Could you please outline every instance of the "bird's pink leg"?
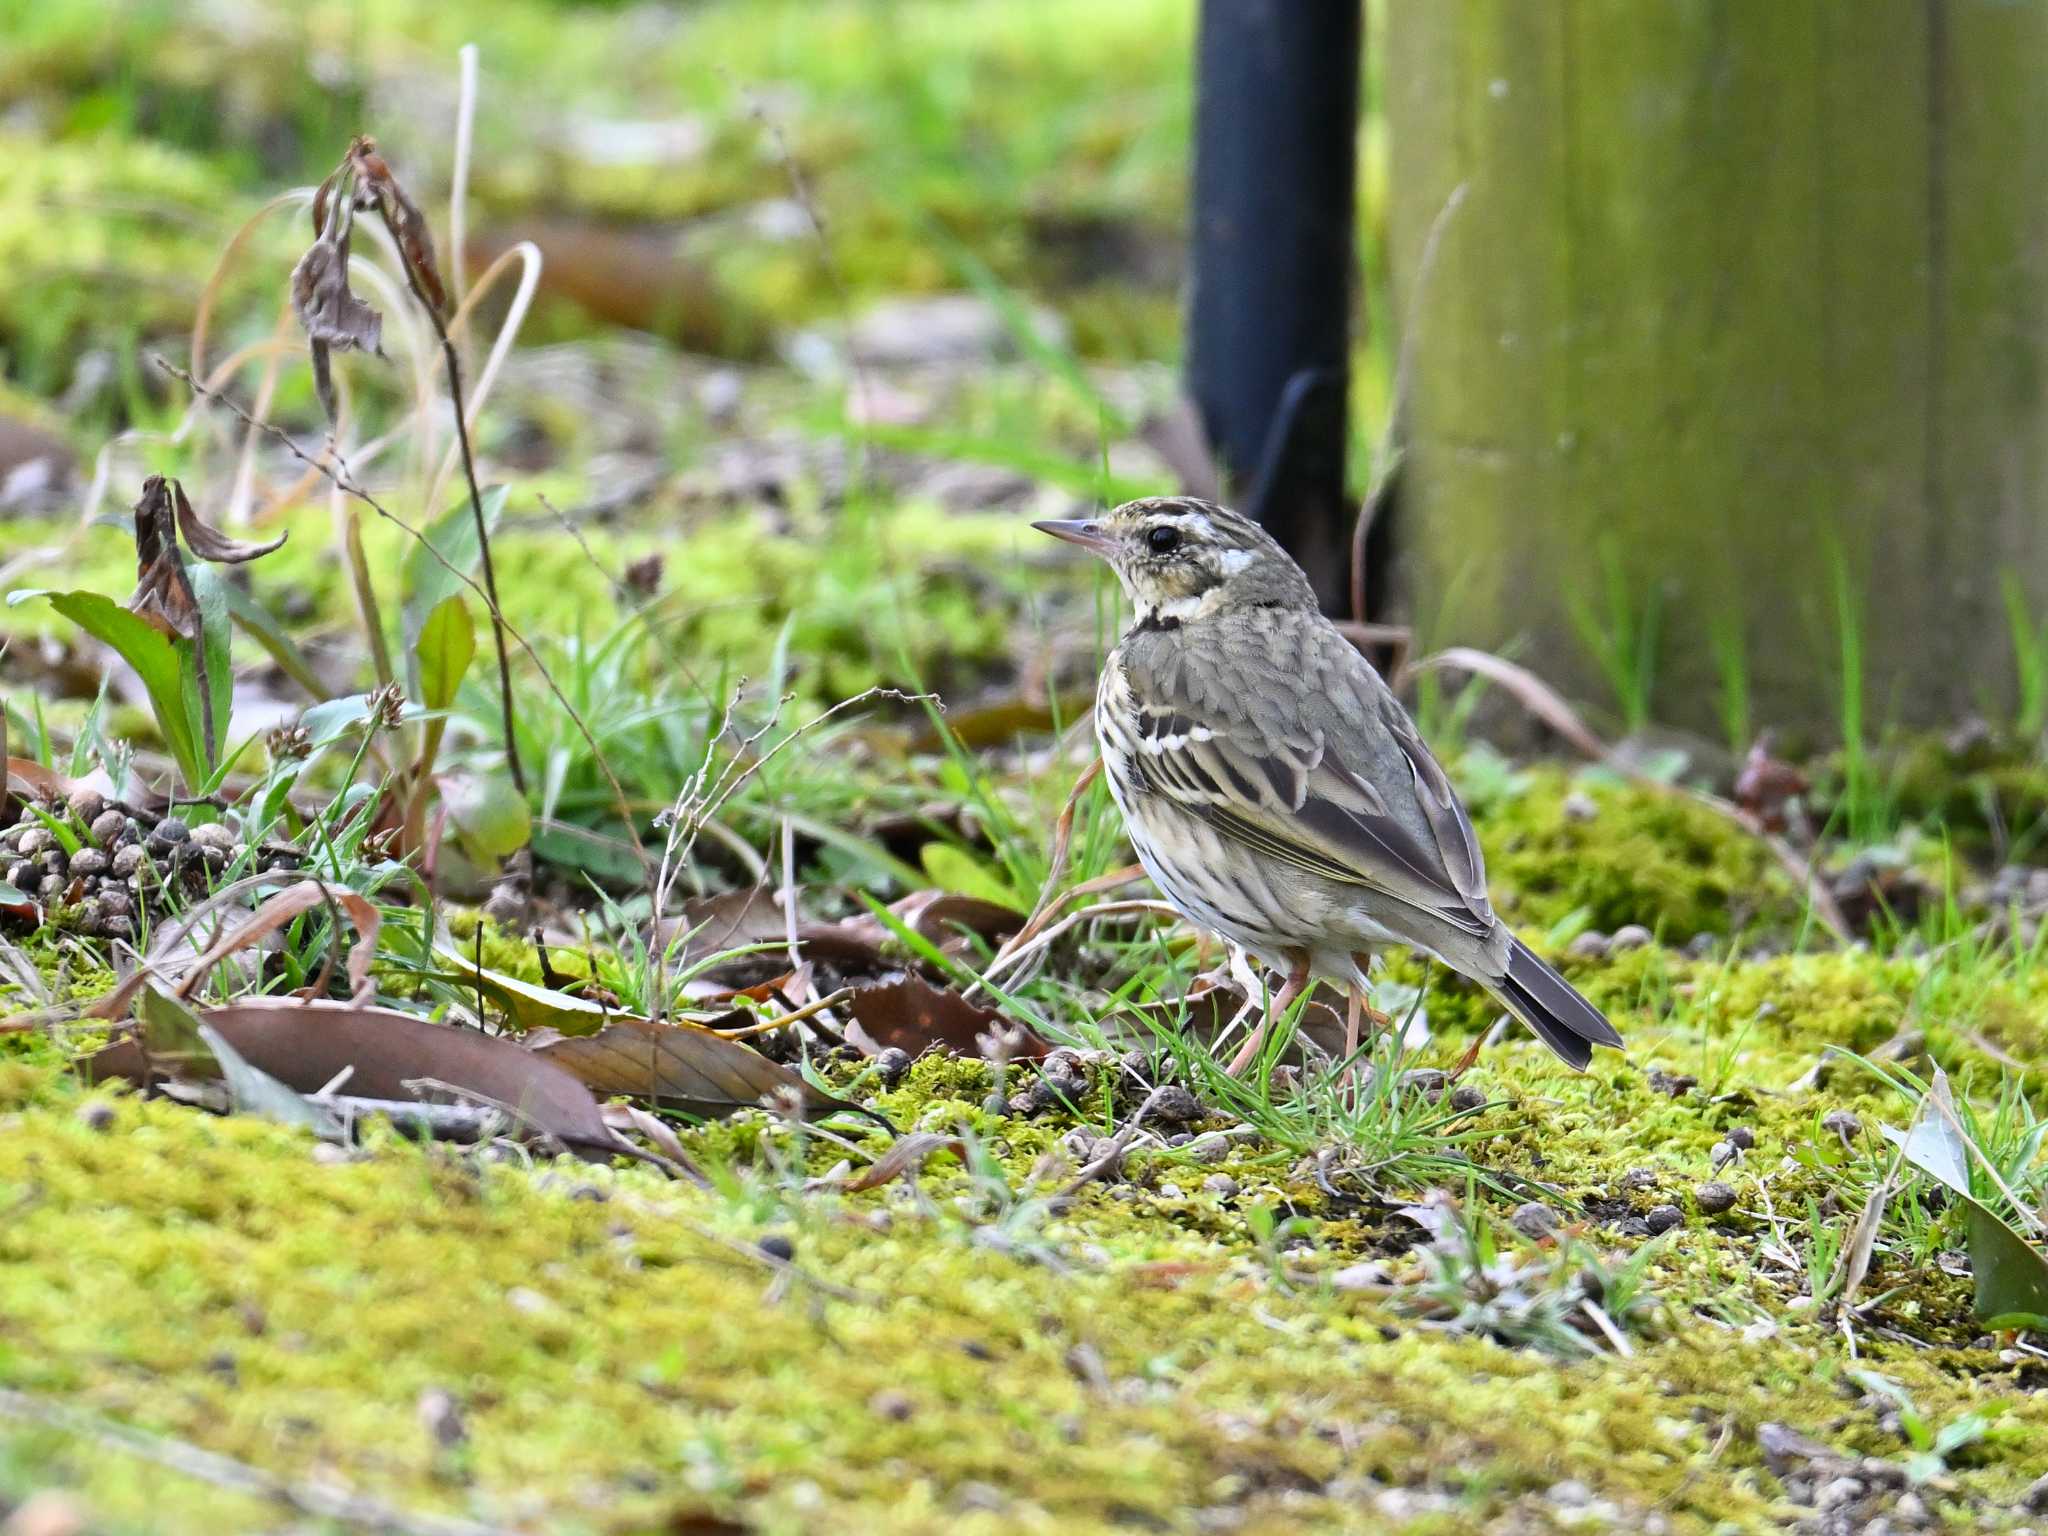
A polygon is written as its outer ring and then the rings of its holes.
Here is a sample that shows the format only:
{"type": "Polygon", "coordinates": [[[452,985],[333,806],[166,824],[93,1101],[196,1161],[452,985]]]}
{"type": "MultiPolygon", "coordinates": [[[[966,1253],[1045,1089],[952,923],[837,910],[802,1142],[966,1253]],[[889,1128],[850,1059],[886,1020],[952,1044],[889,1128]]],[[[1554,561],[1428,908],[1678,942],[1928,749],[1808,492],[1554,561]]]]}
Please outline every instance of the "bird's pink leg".
{"type": "Polygon", "coordinates": [[[1268,1012],[1224,1070],[1232,1077],[1240,1076],[1259,1055],[1273,1020],[1283,1015],[1307,987],[1309,979],[1309,956],[1300,956],[1282,989],[1273,998],[1268,1012]]]}
{"type": "Polygon", "coordinates": [[[1393,1022],[1390,1017],[1367,1002],[1367,987],[1363,978],[1369,974],[1370,954],[1362,953],[1353,957],[1360,977],[1348,990],[1348,1005],[1345,1042],[1346,1075],[1356,1069],[1355,1059],[1361,1043],[1363,1023],[1369,1019],[1376,1030],[1390,1028],[1393,1022]]]}

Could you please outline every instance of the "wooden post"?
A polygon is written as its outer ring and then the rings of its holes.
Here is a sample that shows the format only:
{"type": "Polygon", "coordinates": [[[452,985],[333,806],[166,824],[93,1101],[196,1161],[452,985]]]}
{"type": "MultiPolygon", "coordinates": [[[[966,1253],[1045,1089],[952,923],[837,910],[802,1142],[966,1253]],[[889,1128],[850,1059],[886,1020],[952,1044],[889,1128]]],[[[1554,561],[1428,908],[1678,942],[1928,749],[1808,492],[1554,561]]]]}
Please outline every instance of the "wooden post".
{"type": "Polygon", "coordinates": [[[1936,722],[2011,703],[2014,672],[1999,585],[2007,572],[2023,581],[2037,615],[2048,610],[2048,129],[2039,86],[2048,69],[2048,5],[1987,0],[1389,0],[1386,66],[1395,314],[1407,314],[1428,225],[1457,183],[1469,188],[1420,296],[1399,530],[1403,603],[1429,643],[1526,644],[1525,658],[1581,698],[1614,698],[1584,634],[1656,605],[1655,718],[1714,730],[1736,656],[1759,724],[1840,725],[1844,594],[1867,670],[1867,719],[1936,722]]]}

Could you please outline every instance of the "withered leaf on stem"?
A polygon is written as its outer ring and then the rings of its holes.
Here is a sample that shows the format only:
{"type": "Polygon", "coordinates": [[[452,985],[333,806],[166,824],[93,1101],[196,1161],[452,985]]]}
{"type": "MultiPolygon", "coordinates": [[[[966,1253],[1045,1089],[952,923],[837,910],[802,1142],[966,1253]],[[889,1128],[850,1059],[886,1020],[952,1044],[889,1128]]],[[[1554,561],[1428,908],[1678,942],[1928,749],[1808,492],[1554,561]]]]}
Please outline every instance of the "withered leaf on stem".
{"type": "Polygon", "coordinates": [[[315,197],[316,212],[321,216],[315,240],[294,268],[291,280],[292,307],[308,337],[317,393],[330,423],[338,419],[329,358],[330,350],[360,350],[381,356],[381,315],[349,289],[348,269],[354,198],[329,191],[335,180],[332,176],[315,197]]]}
{"type": "Polygon", "coordinates": [[[258,543],[234,539],[217,530],[194,511],[179,481],[171,480],[169,486],[177,528],[194,555],[214,564],[244,564],[273,552],[286,542],[288,531],[267,542],[258,543]]]}
{"type": "Polygon", "coordinates": [[[410,274],[425,299],[436,312],[446,309],[446,292],[438,270],[431,233],[421,210],[406,192],[370,137],[360,135],[351,145],[348,158],[356,173],[358,206],[375,205],[393,236],[410,274]]]}
{"type": "Polygon", "coordinates": [[[175,483],[154,475],[145,480],[142,496],[134,508],[138,582],[127,608],[164,634],[188,641],[197,641],[202,626],[199,608],[177,544],[174,505],[183,492],[174,493],[175,483]]]}

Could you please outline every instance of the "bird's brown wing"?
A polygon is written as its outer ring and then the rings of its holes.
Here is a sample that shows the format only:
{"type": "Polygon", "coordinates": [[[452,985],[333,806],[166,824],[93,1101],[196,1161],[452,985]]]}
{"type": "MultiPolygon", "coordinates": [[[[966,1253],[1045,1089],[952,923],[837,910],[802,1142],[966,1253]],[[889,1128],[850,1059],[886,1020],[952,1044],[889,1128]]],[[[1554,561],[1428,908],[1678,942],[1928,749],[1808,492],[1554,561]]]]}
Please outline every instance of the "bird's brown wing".
{"type": "Polygon", "coordinates": [[[1272,620],[1242,641],[1201,648],[1127,645],[1119,655],[1133,704],[1136,769],[1143,785],[1247,847],[1326,879],[1369,888],[1481,940],[1495,931],[1476,840],[1442,772],[1368,662],[1317,618],[1286,616],[1295,633],[1274,632],[1272,620]]]}

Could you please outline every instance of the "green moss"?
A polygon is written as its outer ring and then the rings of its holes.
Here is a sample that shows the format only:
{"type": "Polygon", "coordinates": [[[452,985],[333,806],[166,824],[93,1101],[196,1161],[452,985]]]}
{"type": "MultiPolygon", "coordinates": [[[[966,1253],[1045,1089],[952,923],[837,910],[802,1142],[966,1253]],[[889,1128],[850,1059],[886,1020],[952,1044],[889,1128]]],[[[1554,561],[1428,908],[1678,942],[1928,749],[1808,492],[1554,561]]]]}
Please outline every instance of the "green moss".
{"type": "Polygon", "coordinates": [[[1501,913],[1518,926],[1545,928],[1576,914],[1602,932],[1639,923],[1674,944],[1698,934],[1724,934],[1752,927],[1787,929],[1796,923],[1802,910],[1782,872],[1757,840],[1682,794],[1540,767],[1517,775],[1511,788],[1489,798],[1478,817],[1491,882],[1501,913]],[[1574,816],[1568,797],[1590,801],[1594,815],[1574,816]]]}
{"type": "MultiPolygon", "coordinates": [[[[1870,770],[1873,779],[1890,796],[1900,817],[1937,827],[1957,847],[1978,855],[2019,840],[2035,842],[2048,811],[2048,763],[2044,763],[2038,745],[2009,734],[1987,733],[1952,740],[1926,734],[1892,744],[1878,755],[1870,770]]],[[[1839,766],[1823,774],[1819,790],[1827,794],[1841,776],[1839,766]]]]}
{"type": "MultiPolygon", "coordinates": [[[[1637,1521],[1659,1507],[1677,1530],[1776,1530],[1787,1516],[1753,1443],[1759,1422],[1785,1422],[1842,1447],[1896,1456],[1897,1445],[1843,1387],[1827,1333],[1792,1321],[1765,1337],[1685,1322],[1634,1355],[1570,1365],[1396,1322],[1370,1301],[1275,1277],[1254,1257],[1241,1213],[1213,1200],[1089,1192],[1074,1211],[992,1245],[948,1210],[971,1193],[966,1171],[935,1158],[920,1203],[900,1187],[846,1201],[817,1195],[792,1208],[760,1161],[732,1168],[724,1197],[567,1163],[529,1173],[384,1141],[363,1160],[329,1164],[286,1130],[120,1097],[104,1132],[74,1115],[78,1089],[48,1074],[26,1102],[10,1100],[0,1149],[0,1382],[301,1477],[319,1469],[398,1505],[569,1530],[644,1530],[693,1509],[788,1532],[830,1525],[890,1532],[1182,1528],[1196,1508],[1235,1508],[1251,1531],[1347,1525],[1389,1488],[1442,1506],[1434,1529],[1459,1529],[1544,1509],[1544,1490],[1575,1477],[1637,1521]],[[792,1237],[799,1267],[858,1298],[775,1279],[740,1250],[771,1229],[792,1237]],[[421,1393],[453,1395],[468,1439],[451,1451],[414,1426],[421,1393]]],[[[224,1496],[186,1485],[145,1505],[132,1467],[51,1447],[35,1455],[38,1478],[61,1468],[105,1514],[169,1531],[219,1529],[224,1496]]],[[[1989,1357],[1895,1352],[1871,1339],[1867,1355],[1939,1421],[2006,1389],[1989,1357]]],[[[889,1101],[898,1113],[969,1118],[986,1079],[978,1065],[932,1061],[889,1101]]],[[[1658,1279],[1673,1290],[1742,1274],[1741,1239],[1703,1228],[1667,1248],[1658,1279]]],[[[1954,1485],[1971,1500],[2010,1499],[2025,1477],[2025,1457],[1998,1441],[1954,1485]]],[[[1040,1155],[1061,1125],[1001,1124],[1006,1169],[1040,1155]]],[[[1611,1128],[1616,1085],[1593,1080],[1571,1110],[1611,1128]]],[[[729,1146],[788,1146],[790,1133],[755,1125],[729,1146]]],[[[2043,1428],[2043,1410],[2019,1397],[2005,1428],[2043,1428]]],[[[1575,1155],[1563,1115],[1545,1126],[1554,1158],[1575,1155]]],[[[1327,1273],[1343,1255],[1325,1250],[1292,1267],[1327,1273]]]]}

